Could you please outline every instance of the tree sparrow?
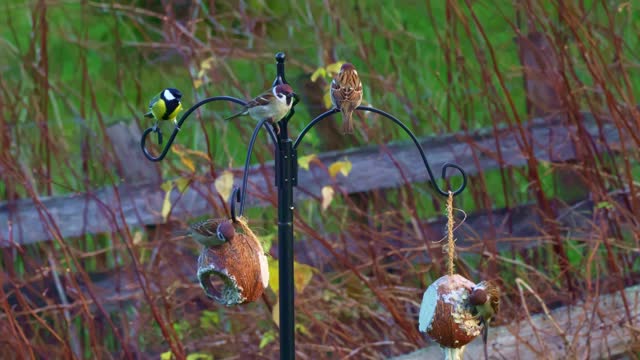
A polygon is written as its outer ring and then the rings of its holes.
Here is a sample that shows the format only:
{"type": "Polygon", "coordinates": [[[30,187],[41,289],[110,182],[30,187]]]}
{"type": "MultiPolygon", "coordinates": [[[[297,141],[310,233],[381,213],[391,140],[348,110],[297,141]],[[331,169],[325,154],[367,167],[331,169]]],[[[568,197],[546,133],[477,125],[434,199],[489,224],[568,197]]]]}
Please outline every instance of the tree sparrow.
{"type": "Polygon", "coordinates": [[[353,133],[353,123],[352,119],[353,111],[361,104],[363,95],[363,88],[357,72],[354,66],[350,63],[344,63],[336,77],[332,81],[330,90],[331,100],[334,106],[342,111],[343,117],[343,133],[353,133]]]}
{"type": "Polygon", "coordinates": [[[230,120],[239,116],[248,115],[256,121],[260,121],[267,119],[273,126],[277,134],[279,134],[279,127],[277,122],[286,116],[292,105],[292,97],[295,95],[292,88],[287,84],[280,84],[253,99],[239,112],[225,119],[230,120]]]}
{"type": "Polygon", "coordinates": [[[195,223],[190,226],[190,236],[195,240],[206,247],[219,246],[230,240],[235,235],[235,230],[231,221],[224,219],[206,219],[195,223]]]}

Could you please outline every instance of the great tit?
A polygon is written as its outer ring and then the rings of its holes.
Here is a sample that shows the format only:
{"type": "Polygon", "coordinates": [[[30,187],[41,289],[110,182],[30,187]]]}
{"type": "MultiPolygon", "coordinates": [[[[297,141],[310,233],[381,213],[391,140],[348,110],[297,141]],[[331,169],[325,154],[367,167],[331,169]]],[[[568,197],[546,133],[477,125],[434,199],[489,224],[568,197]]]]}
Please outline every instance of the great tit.
{"type": "Polygon", "coordinates": [[[177,115],[182,109],[182,105],[180,101],[182,95],[180,91],[174,88],[166,88],[152,99],[149,104],[149,111],[143,115],[149,118],[154,118],[157,120],[172,120],[177,126],[177,115]]]}

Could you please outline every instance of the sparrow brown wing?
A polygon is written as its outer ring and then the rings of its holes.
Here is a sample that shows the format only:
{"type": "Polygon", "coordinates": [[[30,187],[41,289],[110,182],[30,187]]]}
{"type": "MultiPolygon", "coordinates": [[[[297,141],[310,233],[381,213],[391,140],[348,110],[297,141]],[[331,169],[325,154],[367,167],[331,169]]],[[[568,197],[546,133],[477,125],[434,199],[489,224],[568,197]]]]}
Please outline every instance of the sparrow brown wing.
{"type": "Polygon", "coordinates": [[[361,103],[362,99],[362,85],[355,69],[352,71],[341,71],[336,78],[332,81],[331,88],[331,98],[334,105],[335,106],[340,109],[343,115],[343,133],[353,133],[353,122],[352,118],[353,112],[361,103]]]}
{"type": "Polygon", "coordinates": [[[203,236],[216,236],[217,232],[217,228],[219,224],[219,221],[214,219],[208,219],[206,220],[199,221],[191,225],[191,231],[203,236]]]}
{"type": "Polygon", "coordinates": [[[258,106],[264,106],[269,104],[273,97],[273,95],[271,94],[264,94],[257,97],[250,101],[247,105],[247,109],[250,108],[258,106]]]}
{"type": "Polygon", "coordinates": [[[241,111],[224,119],[225,120],[230,120],[240,116],[249,114],[249,109],[256,107],[264,106],[269,104],[273,97],[272,93],[266,92],[249,101],[243,108],[241,111]]]}

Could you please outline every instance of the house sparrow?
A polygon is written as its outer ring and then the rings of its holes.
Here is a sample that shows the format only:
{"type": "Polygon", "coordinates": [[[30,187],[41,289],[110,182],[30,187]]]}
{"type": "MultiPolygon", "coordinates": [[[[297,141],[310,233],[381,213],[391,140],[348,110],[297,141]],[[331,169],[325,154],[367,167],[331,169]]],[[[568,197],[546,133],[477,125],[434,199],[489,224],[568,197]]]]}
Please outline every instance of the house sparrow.
{"type": "Polygon", "coordinates": [[[363,95],[362,85],[355,67],[350,63],[344,63],[338,74],[332,81],[330,91],[331,101],[336,108],[341,110],[343,117],[343,133],[353,133],[353,123],[352,119],[353,111],[361,104],[363,95]]]}
{"type": "Polygon", "coordinates": [[[292,97],[295,95],[292,88],[287,84],[280,84],[253,99],[239,112],[225,119],[230,120],[237,117],[245,115],[251,116],[254,120],[261,121],[268,118],[273,127],[278,135],[279,133],[279,127],[277,123],[280,120],[288,113],[292,105],[292,97]]]}
{"type": "Polygon", "coordinates": [[[190,236],[199,243],[207,247],[222,245],[224,243],[230,240],[235,234],[235,229],[230,220],[212,219],[209,219],[201,221],[195,223],[190,226],[190,236]]]}
{"type": "Polygon", "coordinates": [[[476,317],[483,326],[483,338],[485,359],[488,359],[487,343],[488,333],[488,328],[491,321],[499,311],[500,299],[500,290],[495,283],[487,281],[482,281],[472,288],[469,298],[469,302],[473,307],[473,311],[476,317]]]}

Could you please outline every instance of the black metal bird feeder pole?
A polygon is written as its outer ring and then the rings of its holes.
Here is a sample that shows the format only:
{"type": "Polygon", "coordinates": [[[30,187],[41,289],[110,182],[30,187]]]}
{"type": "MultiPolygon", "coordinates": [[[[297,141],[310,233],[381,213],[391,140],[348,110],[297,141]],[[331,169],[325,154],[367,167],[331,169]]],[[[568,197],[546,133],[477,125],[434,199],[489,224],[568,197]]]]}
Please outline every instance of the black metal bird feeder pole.
{"type": "MultiPolygon", "coordinates": [[[[295,106],[299,100],[295,94],[290,112],[279,123],[280,132],[276,135],[263,119],[256,127],[249,144],[241,188],[235,188],[231,197],[230,213],[233,220],[243,215],[251,154],[260,129],[264,127],[268,132],[275,145],[275,177],[278,195],[278,246],[279,268],[279,304],[280,360],[295,360],[295,320],[294,297],[294,241],[293,228],[294,214],[293,189],[297,184],[298,167],[297,148],[308,131],[321,121],[340,112],[336,109],[331,109],[312,120],[301,132],[294,142],[289,138],[288,123],[295,113],[295,106]],[[236,212],[236,203],[240,204],[236,212]]],[[[149,153],[145,146],[147,138],[151,132],[157,133],[158,143],[162,146],[162,134],[159,127],[154,126],[147,129],[142,133],[141,147],[145,157],[152,161],[160,161],[165,157],[185,119],[199,107],[213,101],[227,101],[246,106],[246,101],[228,96],[217,96],[202,100],[194,105],[182,115],[169,140],[159,156],[155,157],[149,153]]],[[[418,140],[408,127],[395,117],[383,111],[371,107],[361,106],[355,110],[373,112],[390,120],[403,129],[417,147],[430,178],[430,183],[440,195],[448,196],[449,192],[441,189],[436,182],[424,152],[418,140]]],[[[452,192],[455,197],[467,187],[467,177],[462,168],[455,164],[447,163],[442,166],[442,179],[446,178],[446,172],[449,167],[457,169],[462,177],[462,185],[452,192]]],[[[277,75],[273,85],[286,84],[284,67],[285,53],[276,53],[277,75]]]]}
{"type": "MultiPolygon", "coordinates": [[[[280,130],[278,135],[276,169],[276,179],[278,199],[278,242],[279,286],[280,359],[295,359],[295,329],[294,286],[293,223],[294,217],[293,188],[297,183],[297,160],[296,151],[293,147],[293,143],[288,134],[288,121],[293,116],[295,103],[298,99],[296,98],[290,112],[279,124],[280,130]]],[[[284,65],[285,57],[284,53],[278,53],[276,57],[277,65],[277,75],[274,86],[280,83],[286,83],[284,72],[284,65]]]]}

